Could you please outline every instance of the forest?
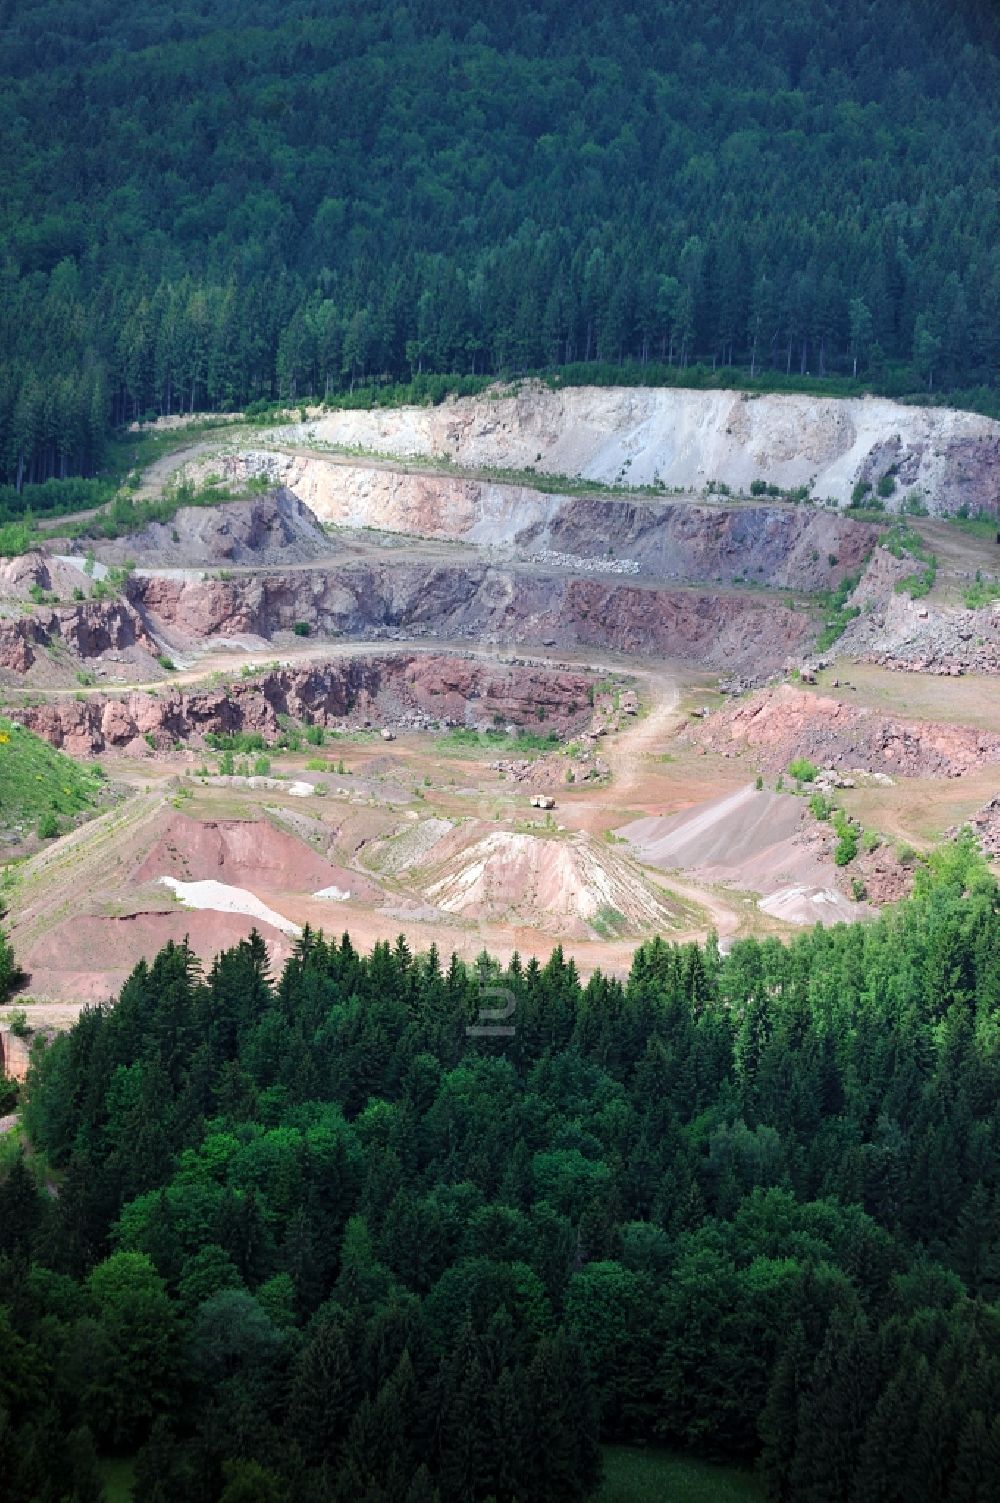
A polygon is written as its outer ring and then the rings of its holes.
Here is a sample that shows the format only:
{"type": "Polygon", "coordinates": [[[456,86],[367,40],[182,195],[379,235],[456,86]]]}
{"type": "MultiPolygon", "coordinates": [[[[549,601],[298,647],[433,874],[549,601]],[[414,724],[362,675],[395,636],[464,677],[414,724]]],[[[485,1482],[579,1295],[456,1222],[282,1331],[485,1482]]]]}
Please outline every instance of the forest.
{"type": "Polygon", "coordinates": [[[756,1469],[774,1503],[987,1503],[1000,1483],[1000,891],[969,842],[930,857],[912,898],[872,922],[732,946],[644,943],[626,981],[595,974],[585,984],[560,948],[545,962],[468,965],[381,942],[370,954],[307,931],[279,976],[257,935],[219,957],[205,974],[185,946],[172,945],[134,971],[114,1005],[93,1007],[34,1059],[23,1117],[33,1156],[14,1158],[0,1187],[0,1492],[6,1503],[100,1500],[99,1458],[134,1457],[136,1503],[441,1502],[586,1499],[600,1482],[600,1442],[654,1443],[756,1469]],[[500,988],[514,1000],[507,1034],[477,1033],[500,988]]]}
{"type": "Polygon", "coordinates": [[[0,0],[0,483],[16,486],[99,471],[107,432],[137,418],[317,396],[430,373],[511,374],[572,368],[573,379],[688,379],[798,383],[838,379],[846,389],[939,397],[1000,412],[1000,189],[996,100],[1000,95],[1000,17],[988,0],[657,0],[632,9],[615,0],[499,7],[484,0],[287,0],[278,8],[261,0],[0,0]]]}

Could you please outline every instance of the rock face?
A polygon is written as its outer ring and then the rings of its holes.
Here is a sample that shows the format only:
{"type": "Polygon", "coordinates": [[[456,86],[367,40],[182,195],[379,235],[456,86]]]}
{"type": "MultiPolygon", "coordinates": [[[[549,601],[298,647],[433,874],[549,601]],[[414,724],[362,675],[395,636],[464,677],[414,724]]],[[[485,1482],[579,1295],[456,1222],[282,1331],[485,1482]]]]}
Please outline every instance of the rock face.
{"type": "Polygon", "coordinates": [[[685,729],[686,736],[724,755],[746,750],[760,766],[772,773],[784,771],[792,760],[801,756],[818,763],[912,777],[942,776],[953,777],[1000,760],[1000,736],[968,727],[893,719],[871,710],[847,705],[838,700],[784,686],[759,691],[685,729]]]}
{"type": "Polygon", "coordinates": [[[15,1035],[8,1029],[2,1029],[0,1033],[0,1075],[18,1081],[23,1081],[26,1077],[30,1059],[30,1040],[15,1035]]]}
{"type": "Polygon", "coordinates": [[[701,490],[712,479],[745,491],[756,478],[787,488],[809,486],[811,493],[846,505],[858,480],[874,483],[891,472],[898,480],[890,507],[913,489],[920,489],[930,510],[944,515],[964,506],[1000,512],[1000,424],[974,414],[945,409],[903,405],[879,398],[840,400],[797,395],[760,395],[723,391],[580,388],[553,391],[537,383],[523,383],[517,390],[452,401],[438,407],[331,413],[287,431],[298,441],[311,434],[324,441],[405,457],[447,457],[468,466],[522,468],[612,482],[701,490]]]}
{"type": "Polygon", "coordinates": [[[245,575],[231,580],[188,580],[162,576],[133,576],[128,595],[159,633],[181,645],[217,636],[251,634],[267,639],[302,622],[321,635],[430,635],[493,642],[602,647],[624,652],[651,653],[764,675],[779,668],[811,635],[811,618],[762,596],[679,589],[655,589],[598,578],[505,570],[482,564],[464,566],[356,561],[325,570],[245,575]]]}
{"type": "Polygon", "coordinates": [[[798,589],[828,588],[859,567],[875,545],[876,527],[814,508],[764,504],[729,506],[666,502],[643,498],[574,497],[468,478],[394,471],[384,466],[349,463],[313,455],[240,451],[210,462],[239,484],[263,476],[301,497],[318,517],[342,527],[382,529],[416,536],[510,549],[523,558],[551,553],[612,564],[629,561],[644,575],[663,580],[731,581],[742,579],[798,589]]]}
{"type": "Polygon", "coordinates": [[[113,749],[149,750],[147,738],[167,746],[178,740],[201,740],[205,734],[259,731],[270,739],[279,732],[279,716],[319,725],[389,720],[415,724],[426,718],[489,728],[502,723],[538,728],[540,714],[545,728],[564,734],[581,728],[590,717],[589,692],[593,681],[584,673],[516,665],[488,664],[456,656],[385,656],[346,659],[305,670],[280,670],[221,689],[188,694],[178,690],[158,696],[134,691],[117,699],[100,696],[13,708],[9,713],[52,744],[74,755],[90,755],[113,749]]]}
{"type": "Polygon", "coordinates": [[[16,619],[0,620],[0,668],[19,674],[28,673],[40,654],[60,642],[79,660],[95,659],[106,653],[127,651],[136,648],[155,657],[158,650],[141,617],[132,604],[122,599],[104,602],[87,601],[69,606],[41,607],[16,619]]]}
{"type": "MultiPolygon", "coordinates": [[[[836,651],[859,661],[873,662],[896,670],[955,676],[970,672],[993,675],[1000,674],[1000,607],[994,605],[974,610],[936,605],[925,601],[913,601],[907,594],[878,594],[876,585],[870,598],[873,608],[852,621],[837,644],[836,651]]],[[[905,561],[892,561],[903,565],[899,578],[914,571],[905,561]]],[[[856,602],[865,585],[864,579],[853,597],[856,602]]]]}
{"type": "Polygon", "coordinates": [[[95,554],[105,563],[122,564],[129,560],[140,565],[218,566],[228,564],[276,564],[309,561],[329,554],[332,545],[312,512],[292,492],[280,487],[271,495],[213,506],[181,508],[170,522],[151,524],[137,533],[109,542],[96,543],[95,554]]]}
{"type": "Polygon", "coordinates": [[[546,547],[571,555],[586,556],[598,550],[620,559],[636,560],[642,572],[657,579],[683,581],[761,582],[774,587],[811,590],[829,587],[861,566],[875,545],[877,528],[823,510],[759,505],[728,507],[669,504],[665,505],[582,497],[568,500],[546,526],[521,533],[517,541],[523,546],[537,537],[546,547]]]}
{"type": "MultiPolygon", "coordinates": [[[[1000,796],[996,796],[974,813],[968,821],[968,825],[985,855],[995,860],[1000,858],[1000,796]]],[[[960,832],[957,826],[947,832],[950,837],[954,837],[960,832]]]]}

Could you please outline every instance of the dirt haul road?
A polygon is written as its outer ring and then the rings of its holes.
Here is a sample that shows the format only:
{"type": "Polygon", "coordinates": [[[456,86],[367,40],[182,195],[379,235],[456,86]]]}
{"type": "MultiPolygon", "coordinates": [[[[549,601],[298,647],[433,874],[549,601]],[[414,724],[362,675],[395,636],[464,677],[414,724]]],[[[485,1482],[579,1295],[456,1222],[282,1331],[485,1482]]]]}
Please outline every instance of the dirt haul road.
{"type": "MultiPolygon", "coordinates": [[[[648,710],[636,723],[606,743],[605,756],[612,769],[612,808],[619,813],[624,808],[638,807],[649,813],[660,812],[650,782],[650,759],[662,754],[683,721],[683,715],[679,708],[680,690],[676,679],[660,670],[632,667],[631,671],[643,682],[648,710]]],[[[730,900],[708,886],[689,884],[671,870],[668,881],[669,891],[707,911],[720,939],[732,937],[740,928],[743,914],[736,900],[730,900]]],[[[645,868],[647,875],[655,881],[664,879],[652,868],[645,868]]]]}

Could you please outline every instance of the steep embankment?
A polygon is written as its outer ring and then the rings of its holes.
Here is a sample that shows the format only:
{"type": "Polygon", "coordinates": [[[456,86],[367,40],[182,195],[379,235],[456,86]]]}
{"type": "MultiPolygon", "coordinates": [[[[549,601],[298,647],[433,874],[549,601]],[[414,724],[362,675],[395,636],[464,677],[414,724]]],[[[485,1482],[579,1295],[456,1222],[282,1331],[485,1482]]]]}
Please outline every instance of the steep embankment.
{"type": "Polygon", "coordinates": [[[314,514],[297,496],[280,486],[272,494],[213,506],[180,508],[168,522],[155,522],[123,538],[95,543],[94,552],[106,564],[132,563],[142,566],[217,567],[227,565],[275,565],[314,561],[330,555],[331,543],[314,514]]]}
{"type": "Polygon", "coordinates": [[[160,695],[138,692],[111,698],[100,696],[23,707],[12,711],[27,727],[54,745],[80,756],[121,749],[139,753],[207,735],[259,731],[269,740],[277,736],[284,715],[308,724],[419,724],[427,719],[490,728],[499,723],[535,727],[541,714],[546,729],[565,734],[581,729],[590,717],[592,677],[578,671],[480,662],[459,656],[402,654],[340,659],[307,669],[281,669],[222,688],[189,693],[177,689],[160,695]]]}
{"type": "Polygon", "coordinates": [[[872,550],[878,532],[874,526],[820,510],[761,503],[728,507],[623,497],[571,496],[540,491],[529,486],[400,469],[309,454],[235,450],[204,462],[201,469],[218,468],[237,485],[262,477],[300,498],[316,516],[339,527],[382,529],[415,536],[511,550],[527,558],[553,552],[573,560],[630,562],[642,575],[667,581],[753,581],[790,589],[829,589],[858,567],[872,550]]]}
{"type": "Polygon", "coordinates": [[[1000,508],[1000,424],[976,415],[947,409],[900,405],[885,399],[818,399],[803,395],[756,395],[729,391],[575,388],[553,391],[535,382],[515,390],[446,403],[439,407],[343,412],[325,415],[288,432],[298,442],[312,435],[319,441],[405,457],[444,457],[467,466],[539,470],[612,482],[701,490],[712,479],[746,491],[757,478],[788,488],[807,486],[812,494],[845,504],[859,481],[875,486],[883,475],[894,475],[897,501],[916,487],[934,512],[949,513],[965,504],[972,510],[1000,508]]]}
{"type": "Polygon", "coordinates": [[[250,574],[228,579],[191,579],[137,575],[129,582],[129,596],[164,640],[181,650],[216,636],[253,636],[266,640],[303,622],[311,631],[330,636],[429,636],[561,647],[600,647],[628,653],[653,654],[761,675],[781,667],[790,653],[801,651],[813,631],[811,617],[759,594],[648,588],[611,579],[499,568],[484,564],[450,565],[356,561],[314,571],[250,574]]]}
{"type": "Polygon", "coordinates": [[[95,582],[82,569],[57,558],[33,553],[0,561],[0,675],[58,674],[60,658],[77,665],[99,658],[120,660],[149,671],[159,650],[134,606],[124,599],[83,599],[95,582]]]}
{"type": "Polygon", "coordinates": [[[819,764],[914,777],[957,777],[976,768],[1000,762],[1000,735],[970,727],[891,717],[869,708],[846,704],[841,700],[785,686],[765,689],[725,707],[684,733],[711,750],[726,754],[747,750],[757,764],[771,772],[783,772],[794,758],[805,757],[819,764]]]}

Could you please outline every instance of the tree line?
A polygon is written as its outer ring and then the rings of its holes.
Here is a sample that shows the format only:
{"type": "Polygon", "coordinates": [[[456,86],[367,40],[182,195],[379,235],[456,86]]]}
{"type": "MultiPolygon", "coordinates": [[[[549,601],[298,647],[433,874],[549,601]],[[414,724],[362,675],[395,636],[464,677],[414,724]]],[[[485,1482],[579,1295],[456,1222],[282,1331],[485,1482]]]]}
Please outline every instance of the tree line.
{"type": "Polygon", "coordinates": [[[596,974],[585,983],[559,947],[547,962],[467,965],[380,942],[370,954],[306,931],[279,976],[256,934],[202,970],[183,944],[139,965],[114,1004],[90,1008],[34,1061],[23,1115],[35,1158],[59,1192],[45,1195],[19,1159],[0,1188],[0,1493],[11,1502],[98,1498],[97,1457],[135,1456],[137,1503],[275,1503],[287,1497],[401,1503],[587,1499],[600,1481],[599,1441],[654,1442],[757,1468],[774,1503],[987,1503],[1000,1483],[1000,1048],[1000,891],[964,841],[922,871],[915,895],[875,922],[732,946],[643,944],[625,981],[596,974]],[[469,1035],[496,986],[513,995],[512,1036],[469,1035]]]}
{"type": "Polygon", "coordinates": [[[972,0],[942,8],[925,0],[870,5],[859,0],[661,0],[629,13],[605,0],[568,8],[550,0],[502,17],[485,0],[432,6],[423,0],[386,5],[289,0],[277,15],[260,0],[212,0],[173,7],[25,0],[0,5],[0,122],[6,163],[0,234],[0,481],[19,485],[97,469],[106,430],[140,417],[327,395],[374,376],[403,381],[422,373],[507,373],[578,365],[660,362],[677,375],[698,361],[741,377],[848,377],[893,393],[978,390],[969,400],[992,407],[1000,361],[1000,208],[992,170],[1000,60],[996,13],[972,0]]]}

